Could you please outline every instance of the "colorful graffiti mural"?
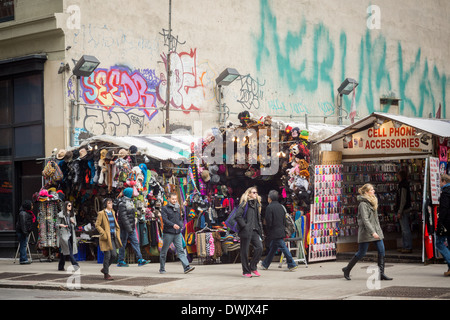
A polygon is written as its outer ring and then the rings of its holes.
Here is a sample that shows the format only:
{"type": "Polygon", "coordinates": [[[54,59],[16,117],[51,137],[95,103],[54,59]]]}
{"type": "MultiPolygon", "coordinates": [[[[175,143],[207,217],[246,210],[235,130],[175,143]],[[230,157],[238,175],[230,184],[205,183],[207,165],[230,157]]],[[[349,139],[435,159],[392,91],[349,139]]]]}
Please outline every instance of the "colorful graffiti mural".
{"type": "Polygon", "coordinates": [[[108,112],[116,106],[121,106],[124,112],[128,112],[133,109],[128,107],[138,107],[150,121],[157,113],[155,91],[160,81],[156,76],[154,70],[147,69],[140,71],[132,71],[125,67],[113,66],[109,70],[99,68],[88,77],[83,77],[81,82],[82,98],[87,104],[95,104],[104,107],[108,112]]]}

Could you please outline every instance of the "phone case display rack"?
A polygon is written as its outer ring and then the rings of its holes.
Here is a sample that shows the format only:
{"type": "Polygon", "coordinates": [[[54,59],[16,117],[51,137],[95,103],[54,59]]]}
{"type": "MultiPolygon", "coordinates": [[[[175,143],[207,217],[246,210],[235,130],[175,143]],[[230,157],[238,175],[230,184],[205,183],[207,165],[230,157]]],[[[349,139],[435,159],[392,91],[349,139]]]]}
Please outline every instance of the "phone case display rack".
{"type": "Polygon", "coordinates": [[[47,247],[57,247],[57,228],[56,223],[57,215],[62,209],[62,205],[61,201],[42,201],[39,205],[38,220],[38,224],[39,230],[38,235],[38,247],[42,248],[47,247]]]}
{"type": "Polygon", "coordinates": [[[417,166],[413,160],[404,160],[400,161],[396,161],[356,163],[345,163],[343,166],[343,179],[342,183],[343,189],[342,201],[343,205],[343,211],[341,217],[340,236],[345,237],[356,236],[358,232],[357,216],[358,206],[357,196],[359,188],[368,182],[374,186],[379,201],[378,212],[381,226],[384,232],[400,232],[400,227],[395,212],[396,192],[399,184],[396,174],[402,167],[408,169],[408,176],[413,180],[410,180],[410,186],[412,205],[412,209],[420,212],[421,201],[422,177],[422,168],[417,166]]]}
{"type": "Polygon", "coordinates": [[[342,212],[342,181],[343,177],[342,172],[342,165],[316,165],[314,175],[314,203],[311,207],[311,215],[310,237],[309,262],[331,260],[335,260],[337,251],[336,246],[337,240],[339,233],[340,216],[342,212]]]}

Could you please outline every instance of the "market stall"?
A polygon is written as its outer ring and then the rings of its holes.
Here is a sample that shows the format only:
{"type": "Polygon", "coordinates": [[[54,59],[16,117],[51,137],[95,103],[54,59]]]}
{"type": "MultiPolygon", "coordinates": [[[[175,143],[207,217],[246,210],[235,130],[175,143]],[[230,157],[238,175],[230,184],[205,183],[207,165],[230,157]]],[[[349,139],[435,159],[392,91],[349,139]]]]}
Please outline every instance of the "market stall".
{"type": "MultiPolygon", "coordinates": [[[[396,211],[396,195],[399,182],[397,174],[402,170],[407,172],[410,190],[411,212],[410,228],[413,236],[413,252],[422,252],[422,261],[435,258],[437,254],[434,245],[434,232],[436,225],[436,212],[439,189],[439,171],[448,173],[448,152],[450,133],[450,120],[413,118],[383,113],[374,113],[369,116],[317,143],[318,145],[331,144],[331,151],[340,155],[333,164],[339,174],[326,179],[325,172],[320,171],[315,181],[323,180],[331,183],[323,186],[316,185],[314,214],[321,214],[320,208],[329,204],[331,199],[331,209],[336,204],[335,212],[339,213],[339,218],[333,217],[340,221],[338,230],[339,236],[334,239],[337,243],[337,252],[357,252],[357,189],[367,182],[373,184],[379,199],[379,209],[380,221],[385,237],[386,250],[401,248],[402,244],[401,230],[396,211]],[[331,187],[333,192],[325,197],[323,192],[331,187]]],[[[328,152],[324,152],[325,159],[328,152]]]]}

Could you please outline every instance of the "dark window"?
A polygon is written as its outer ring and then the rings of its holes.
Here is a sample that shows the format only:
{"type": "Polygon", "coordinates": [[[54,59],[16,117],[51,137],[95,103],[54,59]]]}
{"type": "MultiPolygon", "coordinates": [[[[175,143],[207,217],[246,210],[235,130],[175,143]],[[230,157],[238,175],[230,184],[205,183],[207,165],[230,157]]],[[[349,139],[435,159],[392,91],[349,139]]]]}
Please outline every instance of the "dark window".
{"type": "Polygon", "coordinates": [[[17,127],[14,132],[15,138],[15,158],[37,158],[42,156],[43,151],[44,147],[43,142],[43,125],[34,125],[32,126],[17,127]]]}
{"type": "Polygon", "coordinates": [[[5,80],[0,80],[0,125],[10,125],[12,122],[12,107],[11,109],[12,101],[12,81],[9,79],[5,80]]]}
{"type": "Polygon", "coordinates": [[[0,0],[0,23],[3,22],[14,20],[14,0],[0,0]]]}
{"type": "Polygon", "coordinates": [[[18,124],[26,122],[39,121],[43,120],[42,107],[42,74],[36,74],[34,75],[30,75],[14,79],[14,123],[18,124]]]}

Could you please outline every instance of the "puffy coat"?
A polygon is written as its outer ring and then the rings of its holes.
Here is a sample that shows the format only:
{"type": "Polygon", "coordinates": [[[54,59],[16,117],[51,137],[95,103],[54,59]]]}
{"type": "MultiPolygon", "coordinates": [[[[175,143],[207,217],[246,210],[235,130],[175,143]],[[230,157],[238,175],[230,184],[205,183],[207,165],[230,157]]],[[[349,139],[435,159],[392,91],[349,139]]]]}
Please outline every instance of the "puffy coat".
{"type": "Polygon", "coordinates": [[[382,240],[384,237],[379,221],[377,212],[368,200],[364,197],[358,195],[356,199],[360,202],[358,208],[358,217],[357,217],[359,229],[358,230],[358,243],[367,242],[371,242],[375,241],[382,240]],[[372,234],[376,232],[379,235],[380,239],[375,239],[372,234]]]}
{"type": "Polygon", "coordinates": [[[32,213],[28,212],[22,208],[21,208],[19,213],[19,217],[16,224],[16,231],[20,232],[24,234],[29,234],[31,231],[33,222],[32,213]]]}
{"type": "Polygon", "coordinates": [[[136,210],[133,203],[132,199],[124,196],[120,201],[118,205],[118,220],[120,228],[127,232],[128,233],[132,233],[135,229],[135,224],[136,210]]]}

